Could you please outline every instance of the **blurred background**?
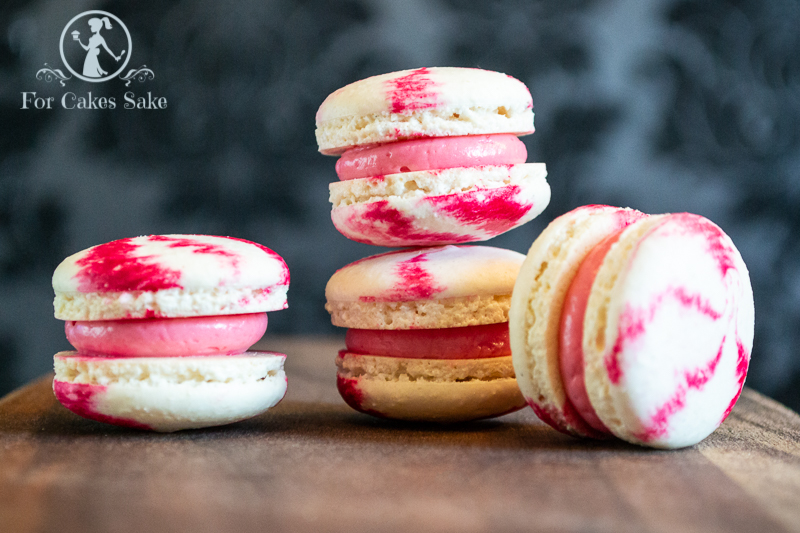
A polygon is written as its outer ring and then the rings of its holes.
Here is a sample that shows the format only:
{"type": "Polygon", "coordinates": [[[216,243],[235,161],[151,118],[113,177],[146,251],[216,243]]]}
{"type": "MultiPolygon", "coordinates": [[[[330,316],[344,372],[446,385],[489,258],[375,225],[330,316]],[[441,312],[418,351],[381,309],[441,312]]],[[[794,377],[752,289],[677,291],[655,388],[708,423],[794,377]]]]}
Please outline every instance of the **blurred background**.
{"type": "Polygon", "coordinates": [[[337,88],[370,75],[423,66],[463,66],[502,71],[525,82],[533,94],[536,134],[524,137],[530,161],[546,162],[553,194],[550,206],[537,220],[487,243],[524,252],[549,220],[577,206],[593,202],[628,206],[650,213],[689,211],[709,217],[733,237],[751,271],[756,303],[756,334],[748,385],[800,410],[800,320],[800,4],[795,0],[507,0],[391,0],[303,1],[275,0],[122,2],[6,0],[0,8],[0,395],[51,369],[53,353],[68,348],[61,323],[53,318],[50,274],[63,258],[86,247],[124,237],[155,233],[203,233],[238,236],[265,244],[284,256],[291,270],[290,308],[270,315],[269,334],[336,334],[323,307],[325,282],[339,266],[385,250],[351,242],[337,233],[330,221],[327,185],[335,178],[334,159],[317,154],[313,115],[324,98],[337,88]],[[153,80],[92,84],[74,78],[65,85],[35,79],[43,65],[62,69],[58,40],[68,20],[88,9],[108,10],[127,24],[133,40],[129,68],[145,65],[156,75],[153,80]],[[79,96],[115,96],[116,110],[62,110],[59,99],[68,90],[79,96]],[[167,110],[126,110],[123,93],[167,98],[167,110]],[[53,110],[21,109],[23,91],[55,97],[53,110]]]}

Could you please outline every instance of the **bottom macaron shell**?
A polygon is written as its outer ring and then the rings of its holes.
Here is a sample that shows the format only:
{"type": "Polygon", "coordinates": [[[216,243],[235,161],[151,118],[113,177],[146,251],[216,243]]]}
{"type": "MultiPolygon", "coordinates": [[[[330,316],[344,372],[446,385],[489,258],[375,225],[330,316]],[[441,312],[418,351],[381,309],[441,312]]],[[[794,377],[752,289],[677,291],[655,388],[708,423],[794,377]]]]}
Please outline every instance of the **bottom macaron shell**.
{"type": "Polygon", "coordinates": [[[102,408],[98,407],[98,400],[102,401],[103,396],[107,390],[107,386],[82,383],[76,383],[54,380],[53,385],[53,391],[58,401],[65,407],[74,413],[84,418],[118,426],[147,430],[155,429],[134,419],[110,415],[102,412],[102,408]]]}
{"type": "Polygon", "coordinates": [[[524,407],[525,403],[514,378],[510,357],[459,361],[446,360],[403,359],[377,356],[365,356],[343,352],[337,359],[337,388],[347,404],[358,411],[375,416],[397,420],[454,423],[501,416],[524,407]]]}
{"type": "Polygon", "coordinates": [[[282,367],[286,355],[267,352],[250,352],[236,356],[213,356],[170,358],[145,358],[125,359],[81,356],[75,352],[61,352],[55,356],[56,375],[53,384],[55,396],[67,409],[85,418],[121,426],[165,432],[222,425],[253,417],[275,405],[284,397],[287,387],[287,379],[282,367]]]}
{"type": "Polygon", "coordinates": [[[330,216],[338,231],[351,240],[373,245],[390,247],[409,246],[428,246],[474,242],[487,240],[524,224],[539,215],[550,202],[550,187],[536,165],[511,165],[510,173],[532,173],[511,184],[489,188],[475,186],[467,190],[440,195],[390,196],[374,201],[354,203],[333,208],[330,216]]]}

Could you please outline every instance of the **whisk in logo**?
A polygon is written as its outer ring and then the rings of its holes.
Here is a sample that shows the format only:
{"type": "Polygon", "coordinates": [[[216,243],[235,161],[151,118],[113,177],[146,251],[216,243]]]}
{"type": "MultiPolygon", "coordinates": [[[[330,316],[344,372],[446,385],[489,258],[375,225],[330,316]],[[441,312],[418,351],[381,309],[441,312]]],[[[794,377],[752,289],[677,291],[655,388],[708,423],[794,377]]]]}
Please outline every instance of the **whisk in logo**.
{"type": "MultiPolygon", "coordinates": [[[[128,28],[120,18],[109,12],[98,10],[90,10],[78,14],[67,23],[60,35],[59,46],[60,56],[65,69],[51,67],[47,62],[36,74],[36,79],[50,83],[57,81],[64,88],[72,79],[92,83],[102,83],[117,78],[125,82],[127,88],[135,80],[142,83],[155,78],[154,72],[145,65],[135,68],[127,68],[132,58],[133,42],[128,28]]],[[[90,90],[84,97],[71,92],[65,92],[60,100],[64,109],[113,109],[117,107],[116,97],[93,97],[90,90]]],[[[146,96],[137,96],[132,90],[123,94],[124,109],[165,109],[167,105],[166,97],[154,97],[150,91],[146,96]]],[[[55,97],[39,97],[36,92],[22,92],[22,109],[53,109],[55,97]]]]}

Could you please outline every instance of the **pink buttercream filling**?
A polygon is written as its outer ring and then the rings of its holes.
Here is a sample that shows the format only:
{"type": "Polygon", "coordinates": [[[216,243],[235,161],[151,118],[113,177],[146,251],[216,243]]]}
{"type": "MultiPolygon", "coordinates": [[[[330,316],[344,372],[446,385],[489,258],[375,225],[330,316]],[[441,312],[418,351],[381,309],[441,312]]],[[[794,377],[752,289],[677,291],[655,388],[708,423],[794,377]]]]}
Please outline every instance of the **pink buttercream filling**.
{"type": "Polygon", "coordinates": [[[527,158],[526,146],[515,136],[510,134],[425,138],[409,140],[352,149],[345,152],[336,163],[336,171],[340,180],[346,180],[417,171],[490,165],[503,165],[525,163],[527,158]]]}
{"type": "Polygon", "coordinates": [[[582,263],[575,277],[571,283],[565,299],[561,317],[560,328],[559,360],[562,379],[568,399],[579,416],[592,428],[603,433],[611,433],[598,416],[591,403],[585,385],[584,356],[582,348],[584,317],[592,285],[607,253],[611,247],[619,239],[624,227],[604,239],[591,250],[582,263]]]}
{"type": "Polygon", "coordinates": [[[266,313],[183,318],[168,318],[98,321],[66,321],[65,328],[67,339],[79,353],[92,356],[123,357],[175,357],[205,355],[230,355],[242,353],[259,340],[266,330],[268,321],[266,313]]]}
{"type": "Polygon", "coordinates": [[[398,330],[389,330],[347,329],[346,346],[348,352],[362,354],[402,358],[429,359],[478,359],[511,356],[508,323],[503,323],[454,328],[398,330]]]}

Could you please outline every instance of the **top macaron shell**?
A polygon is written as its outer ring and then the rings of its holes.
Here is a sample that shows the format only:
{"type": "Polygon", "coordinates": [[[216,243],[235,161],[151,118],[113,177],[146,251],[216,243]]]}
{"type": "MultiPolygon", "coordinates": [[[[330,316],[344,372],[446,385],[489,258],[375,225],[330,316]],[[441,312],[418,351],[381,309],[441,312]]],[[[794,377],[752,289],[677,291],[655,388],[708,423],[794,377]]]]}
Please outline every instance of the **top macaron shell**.
{"type": "Polygon", "coordinates": [[[682,213],[650,217],[628,227],[608,252],[596,276],[587,305],[583,342],[586,387],[593,407],[606,426],[619,438],[653,447],[676,448],[694,444],[707,436],[727,417],[741,391],[749,363],[754,331],[754,305],[748,271],[737,249],[721,229],[703,217],[682,213]]]}
{"type": "Polygon", "coordinates": [[[56,318],[64,320],[104,320],[134,318],[203,316],[271,311],[285,308],[289,279],[288,267],[280,256],[262,245],[235,238],[198,235],[151,235],[114,241],[84,250],[65,259],[55,270],[52,281],[56,296],[54,304],[56,318]]]}
{"type": "Polygon", "coordinates": [[[524,256],[514,251],[485,246],[456,246],[449,245],[435,247],[396,251],[369,257],[355,262],[337,271],[328,282],[325,295],[329,301],[350,302],[396,302],[510,294],[524,256]]]}
{"type": "Polygon", "coordinates": [[[331,155],[338,154],[352,147],[419,137],[435,137],[499,133],[528,134],[534,131],[531,95],[526,86],[514,78],[501,73],[476,69],[448,67],[439,68],[433,67],[389,73],[360,80],[337,90],[327,97],[318,110],[316,117],[316,135],[320,153],[331,155]]]}

